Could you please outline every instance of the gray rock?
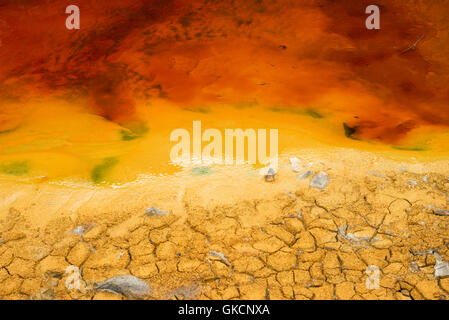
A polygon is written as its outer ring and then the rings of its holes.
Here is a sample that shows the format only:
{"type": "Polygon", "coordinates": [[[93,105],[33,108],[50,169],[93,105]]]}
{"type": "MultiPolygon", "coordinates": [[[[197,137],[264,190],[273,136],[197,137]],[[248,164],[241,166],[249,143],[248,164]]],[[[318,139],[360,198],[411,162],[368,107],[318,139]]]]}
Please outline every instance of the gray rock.
{"type": "Polygon", "coordinates": [[[415,180],[410,180],[408,183],[408,188],[414,188],[417,184],[418,186],[418,182],[415,180]]]}
{"type": "Polygon", "coordinates": [[[304,172],[300,174],[299,174],[295,177],[300,180],[305,179],[312,175],[314,173],[311,171],[308,171],[304,172]]]}
{"type": "Polygon", "coordinates": [[[265,181],[268,182],[272,182],[276,179],[275,178],[276,173],[274,169],[270,168],[269,167],[267,174],[265,176],[265,181]]]}
{"type": "Polygon", "coordinates": [[[293,171],[295,172],[299,172],[300,168],[301,160],[296,157],[292,157],[290,158],[289,159],[290,165],[293,171]]]}
{"type": "Polygon", "coordinates": [[[387,178],[383,175],[377,172],[372,170],[373,171],[368,171],[367,173],[368,175],[372,175],[382,178],[386,179],[387,178]]]}
{"type": "Polygon", "coordinates": [[[327,174],[324,172],[320,172],[320,173],[313,177],[310,183],[310,187],[317,188],[322,190],[325,189],[329,182],[329,178],[327,174]]]}
{"type": "Polygon", "coordinates": [[[76,235],[83,236],[85,231],[85,230],[84,226],[78,226],[71,232],[76,235]]]}
{"type": "Polygon", "coordinates": [[[211,256],[219,258],[221,261],[228,265],[231,265],[229,261],[224,255],[223,253],[215,251],[210,251],[209,253],[211,256]]]}
{"type": "Polygon", "coordinates": [[[348,228],[348,226],[344,225],[346,226],[339,226],[338,228],[338,232],[342,239],[349,240],[349,241],[358,243],[365,242],[369,243],[371,239],[369,236],[358,236],[352,233],[347,232],[348,228]]]}
{"type": "Polygon", "coordinates": [[[124,276],[117,276],[104,281],[94,286],[94,290],[106,291],[119,294],[131,299],[142,299],[152,293],[150,286],[145,282],[134,276],[126,275],[124,276]]]}
{"type": "Polygon", "coordinates": [[[415,261],[412,261],[410,267],[411,272],[416,273],[420,271],[420,269],[418,265],[415,261]]]}
{"type": "Polygon", "coordinates": [[[156,216],[168,216],[168,212],[164,212],[153,206],[152,207],[147,209],[146,211],[146,215],[153,217],[156,216]]]}
{"type": "Polygon", "coordinates": [[[441,257],[437,252],[433,252],[433,253],[436,258],[436,263],[434,267],[434,273],[435,279],[438,279],[445,278],[449,277],[449,263],[445,261],[443,261],[441,257]]]}
{"type": "Polygon", "coordinates": [[[438,215],[445,216],[449,216],[449,210],[444,210],[436,208],[434,211],[435,214],[438,215]]]}

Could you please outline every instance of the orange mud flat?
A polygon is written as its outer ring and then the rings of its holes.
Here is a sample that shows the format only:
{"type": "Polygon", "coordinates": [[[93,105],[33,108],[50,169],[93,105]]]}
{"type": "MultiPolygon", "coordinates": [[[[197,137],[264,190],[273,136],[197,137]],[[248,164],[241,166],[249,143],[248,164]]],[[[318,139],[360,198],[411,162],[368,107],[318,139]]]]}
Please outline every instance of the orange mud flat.
{"type": "Polygon", "coordinates": [[[151,288],[142,299],[447,299],[449,291],[449,280],[443,272],[449,258],[447,196],[449,189],[447,162],[439,161],[424,164],[386,160],[373,154],[337,148],[330,153],[301,158],[300,174],[311,171],[311,176],[300,179],[287,162],[283,162],[272,183],[247,168],[219,171],[207,176],[169,178],[164,176],[132,183],[118,187],[85,187],[44,183],[3,182],[0,195],[2,200],[0,261],[1,297],[5,299],[135,299],[133,294],[98,290],[98,283],[122,275],[137,277],[151,288]],[[311,185],[318,173],[326,173],[329,181],[322,190],[311,185]],[[378,287],[366,284],[373,268],[378,268],[378,287]]]}

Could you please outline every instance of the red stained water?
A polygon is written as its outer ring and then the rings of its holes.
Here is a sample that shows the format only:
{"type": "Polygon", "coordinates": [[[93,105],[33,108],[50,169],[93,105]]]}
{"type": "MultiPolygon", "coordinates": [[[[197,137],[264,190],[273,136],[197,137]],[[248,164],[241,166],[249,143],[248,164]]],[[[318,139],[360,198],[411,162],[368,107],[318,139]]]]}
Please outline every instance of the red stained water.
{"type": "Polygon", "coordinates": [[[449,36],[447,20],[449,8],[443,1],[426,1],[386,0],[377,2],[381,9],[381,30],[368,31],[365,27],[365,8],[371,1],[350,0],[280,1],[251,0],[231,1],[186,0],[78,1],[81,12],[81,30],[68,31],[65,26],[67,0],[3,0],[0,4],[0,37],[2,42],[0,60],[0,131],[10,129],[17,120],[11,121],[23,102],[60,96],[68,102],[79,101],[89,111],[117,123],[132,123],[140,120],[136,106],[159,99],[164,99],[183,108],[195,109],[210,105],[237,104],[292,110],[311,109],[323,114],[330,114],[355,129],[357,138],[393,143],[400,141],[412,130],[423,125],[449,126],[449,72],[449,36]],[[401,54],[402,50],[417,40],[422,34],[426,35],[416,50],[401,54]]]}

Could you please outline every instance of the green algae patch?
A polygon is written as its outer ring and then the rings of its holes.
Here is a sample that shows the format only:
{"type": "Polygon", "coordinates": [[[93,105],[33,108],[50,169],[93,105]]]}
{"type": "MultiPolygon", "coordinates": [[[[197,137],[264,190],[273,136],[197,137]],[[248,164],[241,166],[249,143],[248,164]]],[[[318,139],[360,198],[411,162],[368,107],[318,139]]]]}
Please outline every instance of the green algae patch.
{"type": "Polygon", "coordinates": [[[201,176],[210,175],[212,173],[212,169],[209,167],[194,167],[196,168],[192,168],[191,171],[192,175],[197,176],[201,176]]]}
{"type": "Polygon", "coordinates": [[[311,108],[310,108],[305,111],[305,114],[312,117],[316,119],[320,119],[324,118],[324,116],[316,110],[311,108]]]}
{"type": "Polygon", "coordinates": [[[311,117],[315,119],[322,119],[326,117],[315,109],[311,108],[305,109],[301,109],[282,107],[273,107],[268,109],[270,110],[270,111],[278,113],[284,113],[307,116],[311,117]]]}
{"type": "Polygon", "coordinates": [[[292,108],[277,107],[273,107],[268,109],[270,110],[270,111],[278,113],[285,113],[292,114],[303,115],[305,111],[292,108]]]}
{"type": "Polygon", "coordinates": [[[19,162],[14,162],[2,165],[1,168],[1,172],[6,173],[4,174],[19,176],[27,174],[30,170],[29,165],[27,161],[23,161],[19,162]]]}
{"type": "Polygon", "coordinates": [[[212,111],[209,108],[205,107],[199,107],[197,108],[184,108],[185,111],[204,114],[208,114],[212,111]]]}
{"type": "Polygon", "coordinates": [[[102,163],[94,167],[92,171],[91,176],[92,180],[96,183],[100,183],[105,181],[105,177],[110,171],[118,162],[118,158],[109,157],[111,158],[108,158],[104,159],[102,163]]]}
{"type": "Polygon", "coordinates": [[[392,146],[393,149],[404,151],[418,151],[416,152],[424,151],[428,150],[428,149],[421,147],[408,147],[396,146],[392,146]]]}
{"type": "Polygon", "coordinates": [[[122,129],[121,131],[120,129],[121,140],[125,141],[129,141],[134,140],[140,137],[140,136],[130,131],[122,129]]]}
{"type": "Polygon", "coordinates": [[[10,129],[3,130],[0,130],[0,133],[1,135],[10,133],[16,131],[18,131],[16,130],[20,127],[18,126],[10,129]]]}
{"type": "Polygon", "coordinates": [[[347,123],[343,123],[343,127],[345,136],[350,139],[357,140],[361,140],[357,138],[356,139],[353,135],[357,132],[357,127],[350,127],[347,123]]]}
{"type": "Polygon", "coordinates": [[[121,139],[123,141],[131,141],[141,137],[146,134],[149,130],[149,129],[146,124],[142,122],[138,122],[127,126],[127,128],[121,129],[119,133],[120,133],[121,139]]]}

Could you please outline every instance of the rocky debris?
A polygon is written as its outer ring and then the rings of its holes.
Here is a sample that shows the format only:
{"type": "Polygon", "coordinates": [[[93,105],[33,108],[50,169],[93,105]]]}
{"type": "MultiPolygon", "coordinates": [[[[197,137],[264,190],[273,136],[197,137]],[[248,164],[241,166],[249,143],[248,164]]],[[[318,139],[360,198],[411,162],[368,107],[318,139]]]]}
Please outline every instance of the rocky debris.
{"type": "Polygon", "coordinates": [[[292,198],[297,199],[299,198],[294,194],[290,192],[285,192],[286,195],[292,198]]]}
{"type": "Polygon", "coordinates": [[[215,251],[210,251],[209,253],[211,256],[219,258],[219,259],[227,265],[229,266],[231,265],[228,259],[225,257],[223,253],[215,251]]]}
{"type": "Polygon", "coordinates": [[[306,168],[309,168],[313,166],[314,164],[314,162],[311,162],[306,164],[302,167],[306,168]]]}
{"type": "MultiPolygon", "coordinates": [[[[447,175],[429,173],[429,183],[421,182],[422,174],[409,173],[400,175],[385,168],[386,180],[366,175],[369,169],[357,171],[350,180],[337,170],[332,170],[332,184],[323,191],[311,192],[310,181],[321,170],[329,173],[327,164],[305,169],[284,179],[289,185],[264,184],[260,174],[258,187],[267,191],[229,206],[220,202],[217,206],[199,202],[194,192],[187,197],[169,197],[183,202],[187,219],[169,219],[177,209],[167,196],[163,201],[158,193],[154,198],[144,197],[149,203],[169,212],[169,217],[150,218],[143,214],[147,207],[140,209],[144,218],[132,215],[133,210],[124,209],[97,220],[96,200],[88,205],[89,214],[83,209],[80,214],[66,219],[59,217],[48,223],[43,232],[33,229],[25,239],[28,227],[13,215],[0,222],[0,230],[7,243],[0,245],[0,299],[121,299],[125,289],[115,284],[99,282],[113,276],[128,274],[148,282],[152,292],[144,299],[264,299],[268,295],[270,299],[439,299],[443,296],[448,297],[449,288],[447,240],[449,230],[447,226],[447,175]],[[380,269],[381,289],[366,290],[366,266],[375,265],[380,269]],[[74,274],[64,273],[69,264],[82,268],[79,279],[86,290],[68,289],[66,280],[74,274]],[[297,181],[295,176],[307,170],[315,172],[307,180],[297,181]],[[406,183],[415,178],[419,187],[409,190],[406,183]],[[434,251],[440,252],[442,258],[435,259],[434,251]],[[96,286],[100,291],[93,290],[93,281],[100,283],[96,286]],[[74,228],[83,237],[73,236],[74,228]],[[435,181],[438,187],[429,185],[435,181]],[[385,183],[386,189],[379,189],[385,183]]],[[[150,215],[159,215],[161,210],[150,207],[150,215]]],[[[118,202],[130,197],[130,192],[116,198],[118,202]]],[[[291,168],[287,161],[285,171],[290,172],[291,168]]],[[[139,296],[130,292],[129,297],[139,296]]]]}
{"type": "Polygon", "coordinates": [[[426,183],[428,182],[428,177],[426,174],[424,177],[423,175],[422,181],[426,183]]]}
{"type": "Polygon", "coordinates": [[[367,173],[368,175],[372,175],[382,178],[386,179],[386,175],[385,177],[384,175],[379,173],[376,171],[370,170],[372,171],[368,171],[367,173]]]}
{"type": "Polygon", "coordinates": [[[370,241],[370,237],[368,236],[358,236],[354,234],[347,232],[348,226],[339,226],[338,228],[338,232],[341,238],[349,241],[358,243],[363,242],[369,243],[370,241]]]}
{"type": "Polygon", "coordinates": [[[313,177],[310,183],[310,187],[317,188],[322,190],[325,189],[329,182],[329,178],[326,172],[321,172],[319,173],[313,177]]]}
{"type": "Polygon", "coordinates": [[[274,182],[276,173],[274,169],[270,168],[269,167],[267,174],[265,176],[265,181],[268,182],[274,182]]]}
{"type": "Polygon", "coordinates": [[[441,257],[437,252],[433,252],[434,255],[436,259],[436,263],[434,267],[434,273],[435,279],[438,279],[445,278],[449,277],[449,263],[445,261],[443,261],[441,257]]]}
{"type": "Polygon", "coordinates": [[[295,177],[300,180],[305,179],[312,175],[314,173],[311,171],[308,171],[304,172],[300,174],[299,174],[295,177]]]}
{"type": "Polygon", "coordinates": [[[85,231],[85,230],[84,226],[78,226],[71,232],[75,235],[83,236],[85,231]]]}
{"type": "Polygon", "coordinates": [[[434,214],[442,216],[449,216],[449,210],[444,210],[436,208],[433,212],[434,212],[434,214]]]}
{"type": "Polygon", "coordinates": [[[290,157],[289,159],[290,165],[293,171],[298,173],[301,167],[301,160],[296,157],[290,157]]]}
{"type": "Polygon", "coordinates": [[[415,180],[410,180],[408,183],[408,188],[411,189],[409,188],[413,188],[419,183],[415,180]]]}
{"type": "Polygon", "coordinates": [[[420,269],[418,265],[415,261],[412,261],[410,267],[411,272],[413,273],[417,273],[421,270],[420,269]]]}
{"type": "Polygon", "coordinates": [[[153,206],[150,208],[146,209],[146,215],[151,217],[158,216],[167,216],[170,214],[167,212],[162,211],[157,208],[153,206]]]}
{"type": "Polygon", "coordinates": [[[124,276],[117,276],[104,281],[94,286],[94,290],[106,291],[119,294],[131,299],[142,299],[152,293],[150,286],[145,282],[134,276],[126,275],[124,276]]]}
{"type": "Polygon", "coordinates": [[[409,249],[409,252],[414,256],[423,256],[431,254],[435,253],[434,252],[433,250],[430,250],[422,252],[415,252],[411,249],[409,249]]]}

